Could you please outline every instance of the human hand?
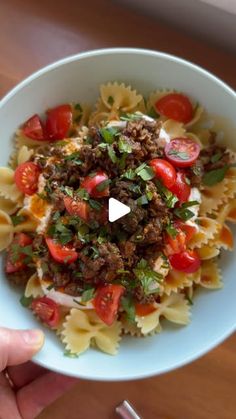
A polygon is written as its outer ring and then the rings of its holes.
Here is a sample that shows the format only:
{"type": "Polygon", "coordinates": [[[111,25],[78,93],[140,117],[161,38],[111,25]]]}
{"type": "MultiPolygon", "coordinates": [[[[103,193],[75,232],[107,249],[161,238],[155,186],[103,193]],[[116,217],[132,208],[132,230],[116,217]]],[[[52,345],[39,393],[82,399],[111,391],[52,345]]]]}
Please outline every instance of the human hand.
{"type": "Polygon", "coordinates": [[[38,330],[12,330],[4,328],[0,328],[0,419],[34,419],[43,409],[54,401],[70,388],[76,382],[75,378],[63,376],[63,375],[47,371],[47,370],[28,361],[42,348],[44,341],[44,336],[42,331],[38,330]]]}

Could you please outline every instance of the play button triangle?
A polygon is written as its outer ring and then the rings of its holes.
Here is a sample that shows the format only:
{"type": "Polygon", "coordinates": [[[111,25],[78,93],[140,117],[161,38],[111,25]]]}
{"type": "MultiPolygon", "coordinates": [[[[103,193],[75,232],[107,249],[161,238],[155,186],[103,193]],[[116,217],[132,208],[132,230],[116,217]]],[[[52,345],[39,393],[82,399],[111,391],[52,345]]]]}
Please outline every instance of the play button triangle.
{"type": "Polygon", "coordinates": [[[108,205],[109,217],[109,221],[112,222],[113,222],[124,216],[130,212],[130,208],[128,206],[113,198],[110,198],[109,201],[108,205]]]}

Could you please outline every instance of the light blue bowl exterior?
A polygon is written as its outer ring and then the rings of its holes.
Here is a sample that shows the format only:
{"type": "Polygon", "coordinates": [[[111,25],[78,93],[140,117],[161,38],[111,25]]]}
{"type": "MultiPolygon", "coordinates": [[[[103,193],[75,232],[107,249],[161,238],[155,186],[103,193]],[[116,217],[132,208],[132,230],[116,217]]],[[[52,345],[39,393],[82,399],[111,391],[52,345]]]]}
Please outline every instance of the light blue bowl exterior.
{"type": "MultiPolygon", "coordinates": [[[[159,88],[173,88],[185,92],[202,104],[212,113],[224,116],[236,122],[236,94],[231,88],[208,72],[193,64],[173,56],[148,50],[119,48],[92,51],[66,58],[44,68],[23,81],[0,102],[0,134],[1,142],[0,165],[6,165],[12,147],[11,138],[16,128],[35,112],[41,113],[47,108],[67,101],[86,102],[93,104],[97,97],[99,85],[108,81],[122,81],[138,89],[141,93],[146,94],[159,88]]],[[[235,253],[224,253],[220,261],[224,282],[224,289],[217,291],[202,290],[197,295],[192,308],[192,322],[186,327],[175,327],[166,322],[162,334],[151,337],[135,339],[127,336],[122,339],[118,355],[113,357],[93,349],[89,350],[77,359],[66,358],[63,354],[63,347],[54,334],[45,328],[46,340],[43,350],[34,358],[35,362],[47,368],[66,374],[92,380],[121,380],[138,379],[166,372],[189,363],[213,348],[233,332],[236,324],[236,276],[236,262],[235,253]]],[[[0,291],[0,324],[5,327],[16,328],[39,327],[38,323],[28,310],[24,309],[19,303],[20,291],[11,287],[5,279],[3,270],[1,265],[0,291]]],[[[235,149],[234,137],[231,144],[235,149]]]]}

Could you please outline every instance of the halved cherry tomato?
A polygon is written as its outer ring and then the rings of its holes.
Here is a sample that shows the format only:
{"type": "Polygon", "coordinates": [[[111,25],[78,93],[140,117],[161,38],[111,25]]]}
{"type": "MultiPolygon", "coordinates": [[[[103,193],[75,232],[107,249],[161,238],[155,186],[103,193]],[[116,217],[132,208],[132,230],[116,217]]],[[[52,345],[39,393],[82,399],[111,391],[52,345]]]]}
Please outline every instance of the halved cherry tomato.
{"type": "Polygon", "coordinates": [[[67,212],[71,215],[78,216],[85,221],[87,221],[89,217],[89,207],[88,203],[82,200],[73,199],[72,197],[66,196],[63,199],[67,212]]]}
{"type": "Polygon", "coordinates": [[[70,105],[68,104],[64,104],[66,105],[61,105],[55,108],[51,109],[47,111],[47,116],[45,128],[46,128],[46,135],[47,139],[54,141],[55,140],[59,140],[65,138],[68,134],[70,128],[72,124],[72,109],[70,105]]]}
{"type": "Polygon", "coordinates": [[[189,99],[185,95],[178,93],[171,93],[164,96],[155,103],[155,107],[157,111],[162,115],[166,116],[166,117],[180,122],[187,123],[193,118],[193,107],[189,99]]]}
{"type": "Polygon", "coordinates": [[[78,252],[76,251],[72,248],[68,246],[59,244],[60,243],[55,242],[52,238],[48,237],[45,239],[50,253],[54,260],[58,262],[59,263],[64,263],[68,264],[72,263],[76,261],[78,257],[78,252]]]}
{"type": "Polygon", "coordinates": [[[40,118],[37,114],[35,114],[25,122],[22,128],[22,133],[23,131],[24,135],[34,140],[43,141],[46,139],[44,135],[44,128],[42,122],[40,118]]]}
{"type": "Polygon", "coordinates": [[[179,167],[188,167],[192,166],[198,157],[200,152],[200,146],[190,138],[175,138],[165,145],[164,151],[167,158],[174,166],[179,167]]]}
{"type": "Polygon", "coordinates": [[[12,243],[7,253],[5,269],[6,273],[12,273],[17,272],[22,270],[27,266],[24,262],[24,260],[27,256],[23,253],[18,252],[18,257],[16,261],[13,256],[14,255],[13,251],[14,247],[14,245],[17,245],[23,248],[24,247],[29,245],[33,243],[31,242],[33,241],[31,237],[24,233],[20,233],[16,234],[12,243]]]}
{"type": "Polygon", "coordinates": [[[146,304],[136,303],[135,306],[135,310],[137,315],[140,316],[145,316],[152,313],[152,312],[156,310],[156,309],[153,304],[146,304]]]}
{"type": "Polygon", "coordinates": [[[126,289],[123,286],[114,284],[109,284],[98,289],[95,297],[93,302],[94,304],[95,310],[97,314],[101,319],[105,323],[109,326],[114,322],[119,306],[120,299],[126,289]]]}
{"type": "Polygon", "coordinates": [[[169,260],[172,267],[177,270],[180,271],[187,273],[193,273],[198,270],[201,264],[201,261],[196,251],[192,250],[187,250],[181,253],[175,254],[169,256],[169,260]]]}
{"type": "Polygon", "coordinates": [[[34,194],[37,190],[38,186],[38,179],[40,174],[40,170],[37,164],[32,162],[26,162],[21,164],[16,168],[14,176],[14,179],[17,186],[20,191],[25,194],[30,195],[34,194]]]}
{"type": "Polygon", "coordinates": [[[184,172],[179,171],[178,173],[177,171],[177,175],[175,184],[171,187],[169,188],[172,193],[176,195],[179,200],[180,205],[181,204],[187,201],[189,197],[191,191],[191,187],[186,183],[186,177],[184,172]]]}
{"type": "Polygon", "coordinates": [[[165,160],[157,158],[158,159],[155,159],[151,160],[149,164],[153,169],[157,178],[160,179],[166,188],[169,188],[174,185],[174,184],[176,180],[176,172],[174,167],[170,163],[165,160]]]}
{"type": "Polygon", "coordinates": [[[93,174],[86,177],[84,179],[81,183],[81,188],[82,188],[86,189],[90,196],[97,198],[109,196],[109,186],[105,187],[101,190],[99,190],[99,185],[103,182],[109,179],[106,173],[102,171],[98,171],[93,176],[93,174]]]}
{"type": "Polygon", "coordinates": [[[39,317],[41,321],[45,323],[50,327],[54,327],[58,326],[58,325],[60,318],[59,306],[51,299],[45,296],[44,297],[40,297],[33,300],[31,304],[31,308],[35,314],[39,317]]]}
{"type": "MultiPolygon", "coordinates": [[[[190,225],[183,222],[179,220],[176,220],[174,224],[174,225],[176,228],[181,230],[185,234],[186,238],[186,243],[188,243],[192,238],[197,231],[197,227],[193,226],[195,225],[190,225]]],[[[176,253],[178,253],[177,251],[176,253]]]]}

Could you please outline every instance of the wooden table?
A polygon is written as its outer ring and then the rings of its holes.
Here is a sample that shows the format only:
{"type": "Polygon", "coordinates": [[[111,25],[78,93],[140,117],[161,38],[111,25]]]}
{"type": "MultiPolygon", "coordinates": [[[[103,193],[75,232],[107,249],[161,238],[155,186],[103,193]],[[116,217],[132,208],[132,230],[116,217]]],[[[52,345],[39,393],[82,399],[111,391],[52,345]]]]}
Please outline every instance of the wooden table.
{"type": "MultiPolygon", "coordinates": [[[[86,0],[82,2],[74,0],[41,0],[37,2],[33,0],[1,0],[0,13],[0,96],[21,80],[37,69],[62,57],[82,51],[95,48],[121,46],[144,47],[168,52],[183,57],[208,69],[236,88],[236,57],[220,48],[205,43],[149,18],[139,15],[134,11],[128,11],[116,3],[108,0],[86,0]]],[[[103,383],[80,381],[76,387],[44,412],[39,418],[76,419],[108,419],[115,418],[114,407],[125,398],[129,399],[145,419],[232,419],[236,417],[236,400],[235,396],[236,380],[236,336],[232,336],[226,342],[204,357],[188,366],[165,375],[146,380],[122,383],[103,383]]]]}

